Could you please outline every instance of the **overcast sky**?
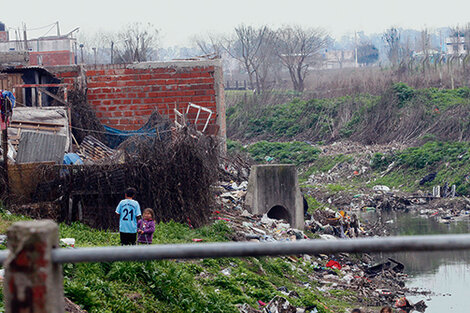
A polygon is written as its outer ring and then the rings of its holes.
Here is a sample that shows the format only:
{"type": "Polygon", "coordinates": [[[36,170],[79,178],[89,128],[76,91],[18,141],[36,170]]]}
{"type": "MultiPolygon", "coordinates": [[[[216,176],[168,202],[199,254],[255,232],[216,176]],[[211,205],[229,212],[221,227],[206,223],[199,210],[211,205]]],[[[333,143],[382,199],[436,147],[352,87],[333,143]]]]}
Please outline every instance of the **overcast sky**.
{"type": "MultiPolygon", "coordinates": [[[[195,35],[210,32],[229,32],[240,23],[259,26],[265,24],[275,27],[285,24],[296,24],[314,27],[322,27],[338,40],[342,34],[363,30],[366,34],[382,32],[392,25],[400,27],[417,29],[464,25],[470,21],[470,1],[458,0],[437,1],[433,0],[325,0],[321,1],[315,0],[182,0],[80,0],[76,1],[64,0],[24,0],[14,5],[21,3],[22,10],[5,11],[0,19],[8,27],[18,28],[24,23],[30,28],[37,28],[59,21],[62,34],[80,26],[80,32],[87,34],[100,30],[111,31],[120,29],[128,23],[139,21],[151,23],[161,31],[161,39],[163,46],[180,45],[190,45],[190,38],[195,35]]],[[[30,34],[30,38],[43,35],[48,31],[47,27],[30,34]]],[[[13,40],[15,33],[10,33],[13,40]]],[[[8,0],[0,0],[1,4],[8,0]]]]}

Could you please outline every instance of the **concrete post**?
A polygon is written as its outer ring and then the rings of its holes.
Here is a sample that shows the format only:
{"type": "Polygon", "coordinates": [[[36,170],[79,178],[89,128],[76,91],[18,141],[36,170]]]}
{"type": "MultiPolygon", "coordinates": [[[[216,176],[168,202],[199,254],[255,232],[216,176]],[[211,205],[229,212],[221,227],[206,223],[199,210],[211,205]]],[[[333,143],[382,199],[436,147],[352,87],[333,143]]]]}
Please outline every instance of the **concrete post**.
{"type": "Polygon", "coordinates": [[[49,220],[41,221],[26,221],[14,223],[7,231],[9,255],[4,264],[5,272],[4,287],[4,297],[5,313],[12,313],[25,312],[32,313],[64,313],[64,300],[62,268],[60,264],[53,264],[51,258],[51,251],[59,245],[59,234],[57,224],[49,220]]]}

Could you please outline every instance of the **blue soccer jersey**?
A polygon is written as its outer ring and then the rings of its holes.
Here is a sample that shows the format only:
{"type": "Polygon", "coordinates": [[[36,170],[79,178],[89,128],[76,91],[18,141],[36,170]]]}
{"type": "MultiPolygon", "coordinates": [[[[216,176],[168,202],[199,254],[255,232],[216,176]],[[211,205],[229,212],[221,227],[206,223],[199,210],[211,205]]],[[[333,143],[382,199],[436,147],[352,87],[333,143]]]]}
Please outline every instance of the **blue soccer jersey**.
{"type": "Polygon", "coordinates": [[[137,201],[130,199],[123,199],[119,204],[116,209],[116,213],[118,213],[120,217],[119,231],[125,233],[137,233],[137,221],[136,217],[141,215],[140,205],[137,201]]]}

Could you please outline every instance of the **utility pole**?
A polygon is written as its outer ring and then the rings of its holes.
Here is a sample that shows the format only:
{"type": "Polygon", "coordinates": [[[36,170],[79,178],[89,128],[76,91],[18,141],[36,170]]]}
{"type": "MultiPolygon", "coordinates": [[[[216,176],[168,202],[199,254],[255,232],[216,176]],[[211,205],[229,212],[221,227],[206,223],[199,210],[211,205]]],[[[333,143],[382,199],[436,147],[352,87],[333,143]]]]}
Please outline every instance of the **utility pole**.
{"type": "Polygon", "coordinates": [[[27,35],[26,24],[23,24],[23,28],[24,28],[23,32],[24,36],[24,50],[27,51],[29,50],[28,47],[27,39],[27,35]]]}
{"type": "Polygon", "coordinates": [[[81,64],[85,63],[84,62],[83,50],[84,44],[80,44],[79,47],[80,47],[81,59],[81,64]]]}
{"type": "Polygon", "coordinates": [[[114,41],[111,41],[111,64],[114,64],[114,41]]]}
{"type": "Polygon", "coordinates": [[[97,54],[96,47],[93,47],[92,49],[94,53],[94,63],[96,66],[97,62],[97,54]]]}

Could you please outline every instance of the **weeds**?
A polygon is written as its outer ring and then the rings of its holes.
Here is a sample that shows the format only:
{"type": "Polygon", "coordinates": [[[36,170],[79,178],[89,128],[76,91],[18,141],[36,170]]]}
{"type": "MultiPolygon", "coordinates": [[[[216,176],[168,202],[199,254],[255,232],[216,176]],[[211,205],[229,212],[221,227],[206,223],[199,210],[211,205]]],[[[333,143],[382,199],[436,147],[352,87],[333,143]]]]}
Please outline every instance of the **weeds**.
{"type": "Polygon", "coordinates": [[[418,147],[412,147],[393,154],[376,154],[372,157],[371,166],[373,169],[381,171],[388,167],[392,162],[396,163],[399,169],[393,171],[382,177],[378,178],[368,185],[383,184],[392,187],[399,187],[405,191],[411,191],[419,188],[420,179],[430,172],[437,172],[436,178],[431,182],[425,182],[421,185],[426,188],[432,185],[448,183],[450,185],[455,184],[457,188],[457,193],[464,195],[470,195],[470,142],[440,142],[432,141],[418,147]]]}
{"type": "Polygon", "coordinates": [[[276,163],[282,163],[300,165],[307,164],[316,160],[320,152],[320,150],[307,143],[301,142],[271,142],[261,141],[249,146],[247,149],[255,161],[261,163],[268,161],[273,161],[276,163]]]}
{"type": "Polygon", "coordinates": [[[430,140],[425,137],[433,136],[433,139],[442,141],[449,140],[455,141],[470,140],[470,89],[466,87],[450,90],[433,88],[423,89],[415,89],[404,83],[400,82],[391,85],[377,94],[358,94],[334,98],[309,98],[305,99],[295,98],[283,103],[253,104],[239,103],[230,107],[227,111],[227,130],[230,138],[244,141],[263,140],[305,140],[317,142],[322,141],[329,142],[348,138],[365,144],[376,143],[386,143],[394,141],[410,143],[420,143],[430,140]]]}
{"type": "MultiPolygon", "coordinates": [[[[343,308],[346,302],[341,305],[326,296],[300,286],[302,281],[308,281],[309,264],[293,263],[287,258],[259,257],[261,258],[228,258],[196,260],[192,261],[170,260],[139,262],[67,263],[63,265],[65,295],[90,313],[99,312],[220,312],[234,313],[239,312],[235,305],[245,303],[257,308],[259,300],[268,302],[276,295],[281,295],[277,288],[284,286],[300,295],[300,298],[288,297],[289,301],[300,306],[316,305],[319,311],[324,313],[339,312],[338,310],[329,310],[324,307],[343,308]],[[226,268],[230,269],[229,275],[221,272],[226,268]],[[302,266],[302,274],[296,268],[302,266]]],[[[202,238],[206,241],[225,241],[231,230],[225,222],[221,221],[195,230],[176,222],[160,223],[157,227],[155,234],[157,243],[188,243],[193,238],[202,238]]],[[[70,225],[59,224],[60,237],[72,237],[76,239],[76,246],[80,247],[118,244],[118,234],[92,229],[77,222],[70,225]]],[[[1,225],[26,218],[0,212],[1,225]]]]}

